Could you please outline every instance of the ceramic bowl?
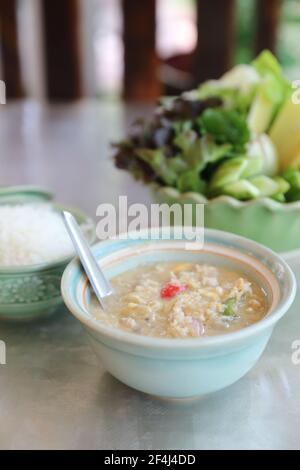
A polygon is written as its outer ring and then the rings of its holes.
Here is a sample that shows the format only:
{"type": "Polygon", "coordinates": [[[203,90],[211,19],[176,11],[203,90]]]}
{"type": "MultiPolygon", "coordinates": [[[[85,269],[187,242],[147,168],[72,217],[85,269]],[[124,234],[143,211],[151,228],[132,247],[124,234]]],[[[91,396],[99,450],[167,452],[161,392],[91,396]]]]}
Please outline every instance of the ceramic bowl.
{"type": "Polygon", "coordinates": [[[152,195],[156,202],[169,204],[178,203],[182,204],[189,203],[197,203],[204,204],[204,221],[205,227],[215,229],[231,232],[251,239],[265,245],[273,250],[281,253],[299,250],[300,246],[300,201],[289,203],[280,203],[270,198],[261,198],[249,201],[240,201],[234,198],[227,196],[220,196],[210,200],[199,194],[193,192],[180,194],[176,189],[169,187],[158,187],[156,186],[152,188],[152,195]]]}
{"type": "MultiPolygon", "coordinates": [[[[12,267],[0,266],[0,319],[11,320],[28,320],[52,314],[63,303],[60,291],[61,276],[65,268],[72,258],[72,256],[71,256],[52,262],[18,267],[14,266],[12,267]]],[[[10,204],[43,201],[51,201],[52,196],[49,192],[37,187],[22,186],[18,187],[0,188],[0,204],[10,204]]],[[[73,213],[78,222],[85,225],[86,229],[86,235],[90,243],[94,242],[95,232],[94,224],[88,216],[77,210],[63,206],[59,204],[53,204],[59,210],[68,210],[73,213]]]]}
{"type": "Polygon", "coordinates": [[[289,308],[295,296],[296,285],[293,273],[285,262],[272,251],[250,240],[220,231],[205,230],[205,243],[201,250],[196,243],[192,250],[187,250],[185,240],[174,240],[171,232],[171,240],[147,241],[148,231],[142,231],[143,240],[109,240],[96,245],[93,250],[102,267],[109,278],[141,264],[158,261],[187,261],[211,263],[238,269],[260,284],[267,294],[268,304],[268,312],[262,320],[246,328],[227,334],[209,337],[185,339],[172,339],[148,337],[126,332],[103,324],[90,313],[89,303],[90,293],[89,286],[77,260],[73,260],[66,269],[62,278],[62,293],[66,306],[84,327],[95,351],[104,366],[111,374],[124,383],[136,389],[153,395],[176,398],[184,398],[202,395],[217,391],[237,381],[252,368],[262,354],[276,324],[289,308]]]}

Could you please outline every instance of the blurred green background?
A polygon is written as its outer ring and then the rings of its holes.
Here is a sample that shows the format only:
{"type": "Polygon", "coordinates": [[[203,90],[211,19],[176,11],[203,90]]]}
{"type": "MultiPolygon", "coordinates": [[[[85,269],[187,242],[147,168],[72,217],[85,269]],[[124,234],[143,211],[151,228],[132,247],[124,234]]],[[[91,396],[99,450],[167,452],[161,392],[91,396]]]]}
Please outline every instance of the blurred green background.
{"type": "MultiPolygon", "coordinates": [[[[300,18],[300,0],[283,0],[282,5],[282,10],[278,33],[277,50],[278,57],[288,76],[293,79],[299,78],[300,70],[300,64],[299,60],[300,54],[300,42],[299,38],[300,18]]],[[[255,24],[254,17],[255,1],[251,0],[237,0],[237,35],[235,59],[236,63],[244,63],[249,61],[252,57],[254,30],[255,24]]],[[[176,0],[179,1],[185,1],[191,3],[192,0],[176,0]]]]}

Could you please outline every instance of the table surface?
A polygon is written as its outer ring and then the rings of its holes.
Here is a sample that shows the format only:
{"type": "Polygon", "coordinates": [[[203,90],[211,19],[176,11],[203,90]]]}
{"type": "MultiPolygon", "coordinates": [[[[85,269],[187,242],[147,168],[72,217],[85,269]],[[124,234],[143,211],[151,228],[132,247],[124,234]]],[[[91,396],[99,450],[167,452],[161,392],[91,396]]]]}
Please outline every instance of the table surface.
{"type": "MultiPolygon", "coordinates": [[[[261,360],[242,380],[224,390],[199,400],[187,401],[175,401],[159,400],[130,389],[109,375],[97,361],[78,322],[63,308],[51,318],[28,324],[0,324],[0,339],[7,343],[7,364],[0,366],[0,449],[251,449],[300,449],[300,366],[292,363],[292,342],[300,338],[299,295],[293,306],[276,329],[261,360]]],[[[117,103],[103,103],[94,101],[65,106],[42,106],[28,101],[0,107],[0,184],[39,184],[54,192],[58,200],[79,207],[95,217],[97,204],[104,202],[117,204],[119,195],[127,194],[129,202],[150,202],[147,189],[136,183],[125,173],[114,169],[110,157],[109,142],[122,136],[133,117],[148,111],[143,107],[125,107],[117,103]]],[[[295,259],[293,268],[300,281],[300,265],[295,259]]]]}

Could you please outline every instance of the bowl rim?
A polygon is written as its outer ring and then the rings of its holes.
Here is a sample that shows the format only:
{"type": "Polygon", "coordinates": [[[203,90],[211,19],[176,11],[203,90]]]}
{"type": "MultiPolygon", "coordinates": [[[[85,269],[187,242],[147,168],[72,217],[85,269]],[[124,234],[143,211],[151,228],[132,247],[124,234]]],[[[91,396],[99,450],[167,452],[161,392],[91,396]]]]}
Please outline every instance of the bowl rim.
{"type": "MultiPolygon", "coordinates": [[[[127,345],[168,350],[177,349],[184,350],[209,348],[211,346],[216,346],[231,343],[249,338],[249,337],[260,333],[277,322],[286,313],[293,302],[296,294],[296,280],[293,272],[286,262],[276,253],[263,245],[241,236],[218,230],[205,228],[205,232],[211,237],[239,243],[250,250],[263,252],[267,258],[271,258],[283,266],[289,289],[284,302],[280,307],[277,306],[271,313],[255,323],[239,330],[224,334],[197,338],[161,338],[135,334],[107,325],[101,324],[101,322],[95,318],[86,316],[86,311],[75,301],[69,293],[68,286],[70,286],[74,272],[80,268],[80,264],[78,258],[74,258],[65,269],[61,281],[61,291],[64,302],[71,314],[94,333],[100,333],[101,335],[118,343],[127,345]]],[[[110,239],[94,244],[93,250],[97,250],[100,247],[109,246],[116,242],[116,239],[110,239]]],[[[147,233],[149,229],[145,229],[138,233],[147,233]]],[[[232,248],[238,252],[240,248],[232,248]]],[[[81,273],[80,278],[85,274],[81,273]]]]}
{"type": "Polygon", "coordinates": [[[152,183],[152,190],[167,197],[176,199],[183,202],[187,200],[191,201],[192,200],[196,203],[200,203],[208,205],[226,204],[236,209],[252,206],[262,206],[274,211],[283,211],[288,212],[300,209],[300,201],[288,202],[282,203],[268,197],[260,197],[256,199],[241,201],[231,196],[223,195],[218,196],[208,199],[205,195],[191,191],[189,192],[180,193],[176,188],[169,186],[162,186],[156,183],[152,183]]]}
{"type": "MultiPolygon", "coordinates": [[[[49,191],[40,186],[36,185],[19,185],[9,186],[5,185],[0,187],[0,199],[7,197],[13,197],[18,194],[21,196],[30,195],[39,199],[46,201],[51,201],[53,198],[53,194],[49,191]]],[[[5,203],[8,204],[10,203],[5,203]]]]}
{"type": "MultiPolygon", "coordinates": [[[[32,264],[8,266],[0,266],[0,275],[19,275],[51,270],[67,264],[74,258],[74,254],[58,258],[53,261],[32,264]]],[[[94,243],[96,238],[95,229],[95,223],[93,219],[87,214],[79,209],[75,208],[72,206],[65,205],[58,202],[45,201],[46,204],[50,203],[57,211],[65,210],[71,212],[76,218],[81,219],[85,222],[84,223],[91,227],[90,234],[88,241],[91,245],[94,243]]],[[[9,205],[9,203],[5,203],[5,205],[9,205]]]]}

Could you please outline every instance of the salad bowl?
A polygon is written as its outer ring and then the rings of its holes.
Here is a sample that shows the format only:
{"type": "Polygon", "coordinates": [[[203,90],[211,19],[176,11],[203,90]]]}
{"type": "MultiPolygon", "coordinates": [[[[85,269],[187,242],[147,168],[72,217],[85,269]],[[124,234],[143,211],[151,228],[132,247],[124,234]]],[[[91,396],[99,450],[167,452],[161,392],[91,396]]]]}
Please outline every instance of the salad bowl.
{"type": "Polygon", "coordinates": [[[221,230],[234,233],[248,238],[265,245],[275,251],[281,253],[293,252],[300,248],[300,201],[283,204],[270,198],[263,198],[247,201],[241,201],[229,196],[220,196],[209,200],[203,196],[194,192],[180,193],[176,189],[169,187],[151,187],[153,199],[158,203],[166,203],[170,205],[175,203],[186,204],[204,204],[204,225],[208,228],[221,230]]]}
{"type": "Polygon", "coordinates": [[[185,92],[176,97],[163,97],[148,121],[142,119],[135,124],[126,139],[116,144],[115,163],[118,168],[129,171],[133,177],[151,186],[155,202],[204,204],[204,223],[206,227],[224,230],[248,237],[269,247],[278,252],[289,252],[300,248],[300,108],[297,97],[299,92],[285,76],[276,58],[268,51],[264,51],[249,64],[236,65],[217,80],[208,80],[193,90],[185,92]]]}

